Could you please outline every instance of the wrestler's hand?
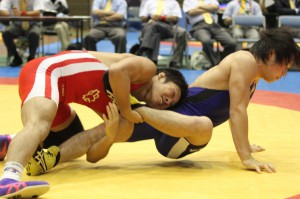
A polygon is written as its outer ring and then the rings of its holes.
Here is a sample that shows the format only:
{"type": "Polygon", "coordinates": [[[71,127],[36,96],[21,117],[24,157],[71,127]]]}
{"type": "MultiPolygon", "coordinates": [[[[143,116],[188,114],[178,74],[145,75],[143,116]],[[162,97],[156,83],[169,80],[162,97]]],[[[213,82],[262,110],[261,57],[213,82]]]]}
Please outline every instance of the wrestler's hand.
{"type": "Polygon", "coordinates": [[[262,147],[258,145],[254,144],[252,144],[251,147],[251,152],[253,153],[265,151],[265,148],[262,147]]]}
{"type": "Polygon", "coordinates": [[[269,163],[263,163],[258,161],[251,157],[252,158],[250,158],[246,160],[242,161],[242,164],[248,169],[252,170],[256,170],[257,173],[262,173],[262,170],[264,170],[270,173],[272,173],[276,172],[276,170],[274,166],[269,163]]]}
{"type": "Polygon", "coordinates": [[[161,15],[151,15],[151,19],[154,21],[159,21],[161,17],[161,15]]]}
{"type": "Polygon", "coordinates": [[[107,118],[105,114],[103,114],[103,119],[106,125],[106,135],[108,139],[112,142],[114,142],[114,141],[119,129],[119,114],[118,109],[116,105],[112,103],[109,103],[106,107],[108,117],[107,115],[107,118]]]}

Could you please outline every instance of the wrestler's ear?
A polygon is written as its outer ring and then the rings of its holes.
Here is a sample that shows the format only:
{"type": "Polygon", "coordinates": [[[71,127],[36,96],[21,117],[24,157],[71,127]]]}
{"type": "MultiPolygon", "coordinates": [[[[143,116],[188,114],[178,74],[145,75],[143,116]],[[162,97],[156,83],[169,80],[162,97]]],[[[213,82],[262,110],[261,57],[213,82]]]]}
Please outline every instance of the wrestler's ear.
{"type": "Polygon", "coordinates": [[[166,76],[167,75],[163,72],[159,72],[161,73],[158,73],[158,79],[165,78],[166,76]]]}
{"type": "Polygon", "coordinates": [[[275,50],[271,50],[268,55],[268,59],[271,60],[273,55],[274,57],[276,55],[275,50]]]}

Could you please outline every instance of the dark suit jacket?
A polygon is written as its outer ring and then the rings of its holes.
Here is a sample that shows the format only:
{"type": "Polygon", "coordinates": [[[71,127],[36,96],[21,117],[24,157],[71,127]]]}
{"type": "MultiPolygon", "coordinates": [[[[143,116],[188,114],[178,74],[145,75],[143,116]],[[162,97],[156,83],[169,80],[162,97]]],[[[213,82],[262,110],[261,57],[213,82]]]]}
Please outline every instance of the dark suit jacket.
{"type": "MultiPolygon", "coordinates": [[[[280,15],[297,15],[296,11],[294,10],[296,9],[291,9],[290,7],[289,0],[275,0],[275,4],[277,12],[280,15]]],[[[299,8],[300,10],[300,0],[296,0],[295,4],[295,8],[299,8]]],[[[299,12],[298,14],[300,14],[299,12]]]]}

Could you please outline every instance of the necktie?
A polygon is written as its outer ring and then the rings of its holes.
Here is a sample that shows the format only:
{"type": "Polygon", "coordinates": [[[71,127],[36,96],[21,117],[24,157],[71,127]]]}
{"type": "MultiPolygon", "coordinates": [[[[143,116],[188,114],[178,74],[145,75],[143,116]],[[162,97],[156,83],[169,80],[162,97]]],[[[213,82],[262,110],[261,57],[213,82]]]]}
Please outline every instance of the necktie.
{"type": "Polygon", "coordinates": [[[158,5],[156,13],[158,15],[162,15],[163,7],[163,0],[158,0],[158,5]]]}
{"type": "MultiPolygon", "coordinates": [[[[21,11],[26,11],[27,9],[27,0],[20,0],[20,7],[21,11]]],[[[22,25],[23,30],[26,31],[28,30],[30,26],[28,21],[23,21],[21,25],[22,25]]]]}
{"type": "Polygon", "coordinates": [[[246,4],[246,0],[241,0],[240,7],[239,14],[244,14],[245,12],[246,4]]]}
{"type": "Polygon", "coordinates": [[[291,9],[295,9],[295,5],[293,0],[289,0],[290,7],[291,9]]]}
{"type": "Polygon", "coordinates": [[[111,11],[111,6],[112,0],[107,0],[104,10],[105,11],[111,11]]]}
{"type": "MultiPolygon", "coordinates": [[[[105,3],[104,11],[108,12],[111,11],[112,0],[107,0],[106,5],[105,3]]],[[[102,20],[98,23],[103,24],[108,24],[108,22],[104,20],[102,20]]]]}
{"type": "MultiPolygon", "coordinates": [[[[213,20],[211,14],[207,12],[203,13],[202,13],[205,23],[210,24],[214,23],[213,22],[213,20]]],[[[199,4],[200,2],[200,6],[204,5],[204,0],[200,0],[199,4]]]]}

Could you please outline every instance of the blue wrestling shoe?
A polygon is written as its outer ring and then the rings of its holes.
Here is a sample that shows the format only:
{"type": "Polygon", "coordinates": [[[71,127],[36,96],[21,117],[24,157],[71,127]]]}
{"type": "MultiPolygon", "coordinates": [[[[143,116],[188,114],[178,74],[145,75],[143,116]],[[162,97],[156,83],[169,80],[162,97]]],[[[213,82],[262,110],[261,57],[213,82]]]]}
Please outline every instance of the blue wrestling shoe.
{"type": "Polygon", "coordinates": [[[7,153],[8,147],[11,141],[11,137],[8,135],[0,135],[0,161],[3,161],[7,153]]]}
{"type": "Polygon", "coordinates": [[[39,181],[29,181],[25,182],[13,180],[14,179],[12,179],[5,178],[0,181],[0,197],[3,198],[15,199],[22,198],[36,198],[41,195],[49,191],[50,187],[50,186],[47,182],[39,181]]]}

